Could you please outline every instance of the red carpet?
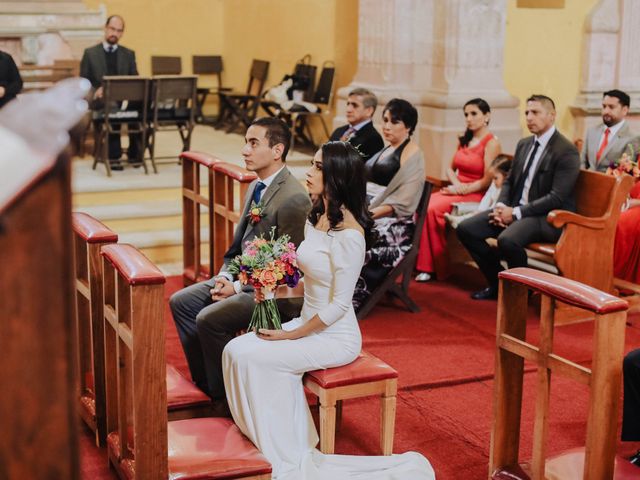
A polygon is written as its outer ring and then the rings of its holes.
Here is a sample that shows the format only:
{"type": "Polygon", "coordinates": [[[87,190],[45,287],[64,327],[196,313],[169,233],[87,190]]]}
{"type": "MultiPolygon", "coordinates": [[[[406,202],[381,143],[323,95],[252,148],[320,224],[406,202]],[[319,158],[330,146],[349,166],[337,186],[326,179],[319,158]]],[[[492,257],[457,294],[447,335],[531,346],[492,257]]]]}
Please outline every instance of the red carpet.
{"type": "MultiPolygon", "coordinates": [[[[469,290],[480,287],[477,270],[463,269],[448,282],[413,283],[410,292],[422,309],[422,313],[412,314],[391,305],[378,306],[367,319],[361,322],[365,349],[381,358],[398,370],[400,376],[394,452],[413,450],[423,453],[433,463],[438,480],[481,479],[487,476],[492,410],[492,377],[494,362],[496,302],[474,302],[469,299],[469,290]]],[[[583,387],[555,377],[552,384],[549,444],[549,454],[584,444],[587,394],[583,387]]],[[[342,426],[336,437],[336,453],[363,455],[379,454],[378,431],[379,403],[375,398],[345,402],[342,426]]],[[[557,353],[583,364],[591,357],[593,323],[588,322],[556,328],[554,345],[557,353]]],[[[105,452],[93,445],[89,430],[81,426],[82,477],[96,479],[117,478],[108,470],[105,452]]],[[[167,360],[188,375],[188,370],[171,316],[167,307],[167,360]]],[[[529,388],[524,399],[521,451],[524,459],[530,456],[534,398],[529,388]]],[[[627,351],[640,345],[640,332],[636,326],[628,326],[626,339],[627,351]]],[[[537,339],[538,327],[536,307],[531,306],[527,338],[537,339]]],[[[181,278],[171,277],[166,284],[167,295],[181,287],[181,278]]],[[[530,386],[535,377],[534,372],[527,374],[526,384],[530,386]]]]}

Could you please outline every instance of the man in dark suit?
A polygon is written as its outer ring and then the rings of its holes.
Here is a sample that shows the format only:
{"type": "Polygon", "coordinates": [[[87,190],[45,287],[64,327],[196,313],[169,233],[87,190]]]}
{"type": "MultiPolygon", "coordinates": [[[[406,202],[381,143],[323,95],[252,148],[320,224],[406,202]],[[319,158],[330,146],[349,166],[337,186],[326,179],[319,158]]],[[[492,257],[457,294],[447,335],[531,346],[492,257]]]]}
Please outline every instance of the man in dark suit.
{"type": "MultiPolygon", "coordinates": [[[[256,172],[259,178],[248,189],[243,211],[231,246],[224,256],[224,265],[218,274],[211,279],[188,287],[174,294],[170,300],[170,305],[194,383],[214,399],[224,400],[225,396],[222,369],[222,353],[225,346],[239,330],[247,328],[255,305],[251,287],[241,286],[227,270],[228,263],[237,255],[241,254],[246,242],[261,234],[268,235],[272,227],[276,226],[275,237],[288,234],[294,244],[299,245],[303,239],[305,221],[311,206],[308,193],[284,165],[290,142],[290,131],[284,122],[276,118],[268,117],[255,120],[246,132],[245,139],[246,143],[242,151],[247,170],[256,172]],[[247,215],[252,202],[262,206],[262,218],[254,225],[248,220],[247,215]]],[[[301,299],[278,299],[277,303],[284,322],[298,315],[302,306],[301,299]]]]}
{"type": "Polygon", "coordinates": [[[14,99],[21,90],[23,85],[22,79],[18,69],[11,55],[0,50],[0,108],[13,99],[14,99]]]}
{"type": "MultiPolygon", "coordinates": [[[[80,76],[88,79],[91,83],[94,90],[91,108],[95,110],[103,109],[103,91],[102,80],[105,75],[138,75],[134,51],[118,44],[124,32],[124,19],[118,15],[112,15],[107,20],[105,27],[105,36],[103,42],[90,48],[85,49],[80,66],[80,76]]],[[[109,158],[112,163],[111,170],[122,170],[119,160],[122,155],[122,151],[119,134],[113,134],[109,136],[108,146],[109,158]]],[[[130,134],[129,141],[128,159],[130,163],[141,164],[141,143],[140,134],[130,134]]],[[[119,125],[114,125],[115,129],[119,125]]]]}
{"type": "Polygon", "coordinates": [[[462,222],[456,230],[459,238],[468,250],[487,280],[488,287],[471,295],[473,299],[496,299],[498,292],[498,273],[503,269],[499,261],[504,258],[509,268],[528,266],[525,246],[533,242],[556,242],[562,232],[547,222],[546,217],[551,210],[560,209],[575,211],[573,192],[580,168],[579,155],[574,145],[556,130],[554,125],[556,113],[553,101],[544,95],[533,95],[527,100],[526,115],[527,128],[534,135],[520,140],[516,148],[511,173],[503,184],[496,208],[478,214],[462,222]],[[498,249],[491,248],[485,241],[489,237],[498,238],[498,249]]]}
{"type": "Polygon", "coordinates": [[[372,120],[373,115],[377,106],[377,97],[370,91],[363,88],[356,88],[349,93],[347,102],[346,117],[348,124],[338,128],[333,132],[330,138],[331,141],[347,141],[353,145],[359,152],[365,161],[383,148],[384,144],[381,136],[373,125],[372,120]]]}

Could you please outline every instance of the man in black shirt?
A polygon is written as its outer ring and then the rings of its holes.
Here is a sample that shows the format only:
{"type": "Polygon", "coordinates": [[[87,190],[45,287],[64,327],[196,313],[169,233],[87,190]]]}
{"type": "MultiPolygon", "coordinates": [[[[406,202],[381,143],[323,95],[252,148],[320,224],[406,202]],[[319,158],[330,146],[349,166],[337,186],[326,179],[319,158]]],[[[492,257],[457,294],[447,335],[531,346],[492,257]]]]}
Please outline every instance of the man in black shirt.
{"type": "Polygon", "coordinates": [[[7,52],[0,51],[0,109],[11,100],[15,98],[22,88],[23,83],[18,69],[12,57],[7,52]]]}
{"type": "MultiPolygon", "coordinates": [[[[105,27],[105,36],[103,42],[93,47],[85,49],[80,66],[80,76],[86,78],[91,82],[94,92],[91,108],[95,110],[103,108],[103,93],[102,80],[105,75],[138,75],[135,57],[135,52],[119,44],[124,31],[124,19],[118,15],[112,15],[107,20],[105,27]]],[[[109,158],[112,162],[112,169],[121,170],[122,166],[118,163],[122,153],[119,134],[114,134],[109,137],[108,147],[109,158]]],[[[141,161],[141,142],[139,134],[131,134],[129,138],[128,158],[130,163],[137,163],[141,161]]]]}

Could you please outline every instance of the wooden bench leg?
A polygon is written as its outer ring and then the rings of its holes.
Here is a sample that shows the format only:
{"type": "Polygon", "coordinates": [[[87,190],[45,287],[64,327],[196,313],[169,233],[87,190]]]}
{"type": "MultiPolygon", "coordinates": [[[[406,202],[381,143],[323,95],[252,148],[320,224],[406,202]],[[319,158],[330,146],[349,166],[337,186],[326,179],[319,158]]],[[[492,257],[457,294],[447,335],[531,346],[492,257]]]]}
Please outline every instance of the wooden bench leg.
{"type": "Polygon", "coordinates": [[[334,393],[330,390],[322,390],[319,398],[320,404],[319,414],[320,434],[320,451],[325,454],[333,454],[335,449],[336,408],[336,399],[334,393]]]}
{"type": "Polygon", "coordinates": [[[385,392],[381,397],[380,439],[382,454],[385,455],[391,455],[393,450],[394,434],[396,411],[396,404],[397,382],[396,378],[387,382],[385,392]]]}

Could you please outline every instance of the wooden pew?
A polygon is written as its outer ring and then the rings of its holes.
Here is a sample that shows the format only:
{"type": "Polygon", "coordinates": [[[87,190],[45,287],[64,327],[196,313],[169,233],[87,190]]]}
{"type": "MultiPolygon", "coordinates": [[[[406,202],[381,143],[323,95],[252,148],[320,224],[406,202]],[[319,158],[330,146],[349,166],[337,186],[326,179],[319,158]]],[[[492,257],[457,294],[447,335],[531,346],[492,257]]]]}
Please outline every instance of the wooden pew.
{"type": "MultiPolygon", "coordinates": [[[[616,225],[623,205],[633,184],[633,179],[628,175],[616,177],[581,169],[574,192],[577,208],[575,213],[562,210],[554,210],[548,214],[547,221],[558,228],[562,228],[562,235],[557,243],[532,243],[526,248],[529,259],[540,261],[556,268],[560,275],[580,282],[609,293],[614,293],[613,262],[613,254],[616,225]]],[[[588,313],[568,306],[560,306],[555,312],[557,324],[563,324],[590,317],[588,313]]],[[[459,242],[454,230],[449,227],[447,237],[450,253],[462,251],[463,261],[470,258],[459,242]]],[[[495,240],[489,240],[495,246],[495,240]]]]}
{"type": "Polygon", "coordinates": [[[567,480],[571,479],[602,480],[638,478],[637,468],[624,459],[616,460],[615,453],[622,370],[627,303],[618,298],[575,281],[527,268],[514,268],[500,273],[493,413],[494,418],[491,439],[489,474],[490,480],[567,480]],[[546,442],[548,435],[549,394],[552,373],[586,385],[590,392],[587,425],[586,448],[581,451],[557,456],[550,461],[546,461],[546,442]],[[554,353],[554,311],[560,302],[591,312],[595,317],[591,370],[554,353]],[[525,360],[537,365],[536,396],[532,459],[529,467],[523,469],[519,459],[519,448],[525,360]],[[539,345],[527,343],[526,330],[528,289],[539,292],[542,296],[539,345]]]}
{"type": "Polygon", "coordinates": [[[224,254],[232,242],[234,226],[238,221],[247,189],[250,183],[257,178],[255,174],[240,167],[223,162],[219,158],[200,152],[187,151],[180,155],[182,166],[183,222],[183,279],[185,286],[207,279],[221,267],[224,254]],[[209,250],[207,266],[202,263],[201,215],[204,208],[207,212],[209,250]],[[202,193],[201,176],[201,167],[207,168],[206,195],[202,193]]]}
{"type": "Polygon", "coordinates": [[[0,191],[0,288],[2,292],[0,315],[0,350],[2,354],[0,365],[0,424],[2,431],[0,438],[0,477],[10,479],[79,479],[77,418],[76,413],[77,393],[74,342],[73,256],[71,230],[70,158],[65,154],[56,159],[31,150],[17,137],[0,128],[2,187],[0,191]]]}
{"type": "Polygon", "coordinates": [[[250,441],[242,435],[231,419],[223,418],[201,418],[167,422],[167,403],[165,349],[165,322],[162,316],[164,275],[138,251],[130,245],[111,244],[103,247],[104,301],[106,352],[107,426],[110,432],[107,439],[109,461],[122,479],[154,479],[171,478],[190,479],[215,478],[247,478],[257,480],[271,479],[271,467],[250,441]]]}
{"type": "Polygon", "coordinates": [[[104,447],[106,439],[106,421],[104,379],[104,336],[102,302],[103,279],[100,252],[101,245],[118,242],[118,235],[96,219],[85,213],[75,212],[72,217],[74,248],[74,259],[77,339],[78,351],[78,367],[80,387],[79,406],[81,417],[96,435],[96,444],[104,447]]]}
{"type": "Polygon", "coordinates": [[[23,65],[19,68],[20,74],[23,80],[23,92],[38,90],[42,90],[50,87],[57,82],[66,78],[79,76],[80,63],[79,60],[55,60],[53,65],[23,65]]]}

